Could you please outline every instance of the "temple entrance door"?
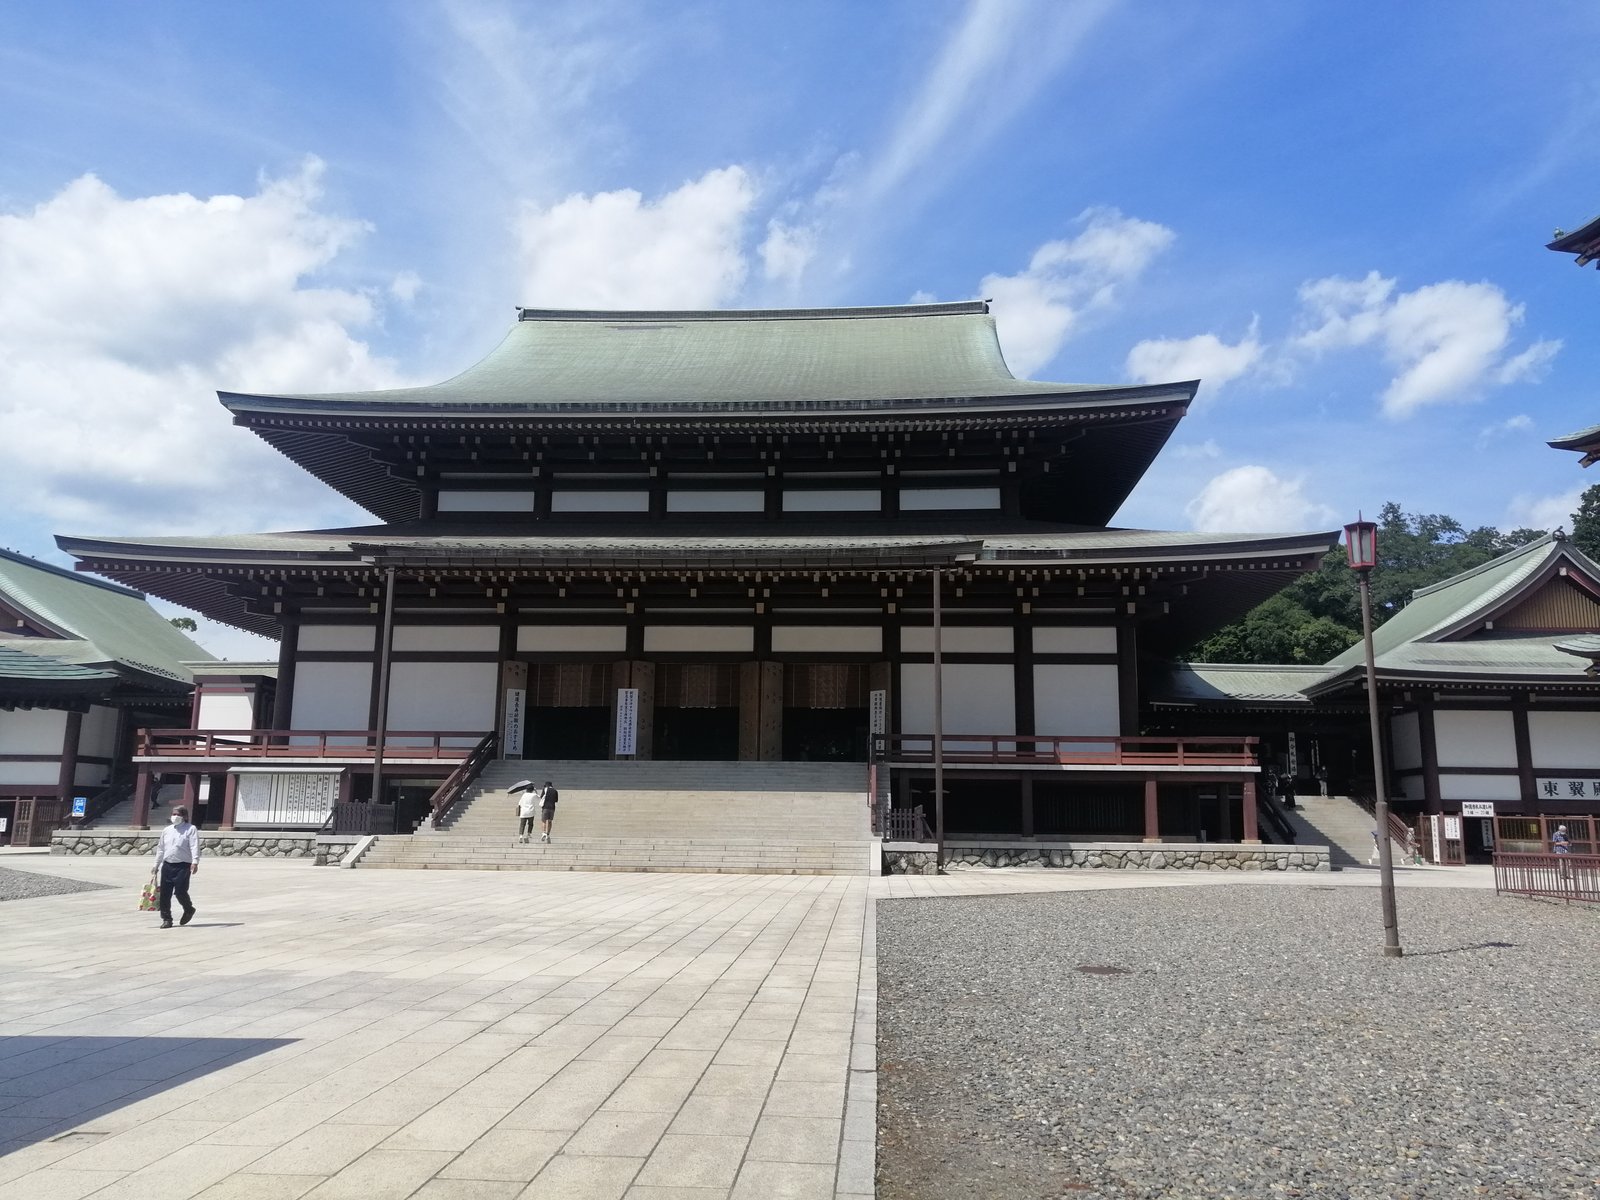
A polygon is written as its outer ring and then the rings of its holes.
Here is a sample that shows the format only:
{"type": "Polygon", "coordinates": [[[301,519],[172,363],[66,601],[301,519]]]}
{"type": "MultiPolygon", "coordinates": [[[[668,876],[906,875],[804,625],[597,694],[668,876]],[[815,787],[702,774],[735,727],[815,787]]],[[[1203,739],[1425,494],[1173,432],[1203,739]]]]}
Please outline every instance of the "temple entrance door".
{"type": "Polygon", "coordinates": [[[669,760],[734,761],[740,758],[740,685],[738,664],[658,664],[654,721],[654,759],[669,760]]]}
{"type": "Polygon", "coordinates": [[[787,665],[784,672],[783,755],[784,761],[867,761],[869,737],[870,670],[866,664],[808,663],[787,665]]]}
{"type": "Polygon", "coordinates": [[[611,674],[610,664],[567,664],[529,664],[522,756],[526,759],[609,759],[613,720],[611,674]]]}

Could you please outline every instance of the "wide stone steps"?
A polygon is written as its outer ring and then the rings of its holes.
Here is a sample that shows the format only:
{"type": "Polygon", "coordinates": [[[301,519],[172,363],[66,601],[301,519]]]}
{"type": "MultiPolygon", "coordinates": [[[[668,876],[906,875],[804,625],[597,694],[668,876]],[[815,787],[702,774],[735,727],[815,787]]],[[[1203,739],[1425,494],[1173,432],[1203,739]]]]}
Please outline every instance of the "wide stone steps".
{"type": "Polygon", "coordinates": [[[868,849],[865,843],[773,844],[731,840],[577,839],[521,844],[506,838],[450,837],[429,838],[379,837],[361,861],[362,868],[413,869],[678,871],[695,872],[813,874],[861,874],[866,870],[868,849]]]}

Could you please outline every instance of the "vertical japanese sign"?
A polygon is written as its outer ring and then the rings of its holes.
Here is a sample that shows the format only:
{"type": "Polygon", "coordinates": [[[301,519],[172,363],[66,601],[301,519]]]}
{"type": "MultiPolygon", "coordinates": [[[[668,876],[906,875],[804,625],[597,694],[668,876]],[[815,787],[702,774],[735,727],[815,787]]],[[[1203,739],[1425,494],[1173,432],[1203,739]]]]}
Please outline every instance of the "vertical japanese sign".
{"type": "Polygon", "coordinates": [[[1440,817],[1436,814],[1430,814],[1429,819],[1433,854],[1432,861],[1436,864],[1444,864],[1441,842],[1440,817]]]}
{"type": "Polygon", "coordinates": [[[1299,779],[1299,763],[1297,737],[1294,732],[1289,732],[1287,736],[1287,772],[1291,778],[1299,779]]]}
{"type": "Polygon", "coordinates": [[[617,693],[616,720],[616,754],[621,755],[635,755],[637,751],[637,732],[639,688],[619,688],[617,693]]]}
{"type": "Polygon", "coordinates": [[[884,688],[870,691],[869,702],[869,733],[879,735],[886,733],[888,692],[884,688]]]}
{"type": "Polygon", "coordinates": [[[523,752],[526,693],[525,689],[506,689],[502,738],[502,756],[510,758],[522,757],[523,752]]]}

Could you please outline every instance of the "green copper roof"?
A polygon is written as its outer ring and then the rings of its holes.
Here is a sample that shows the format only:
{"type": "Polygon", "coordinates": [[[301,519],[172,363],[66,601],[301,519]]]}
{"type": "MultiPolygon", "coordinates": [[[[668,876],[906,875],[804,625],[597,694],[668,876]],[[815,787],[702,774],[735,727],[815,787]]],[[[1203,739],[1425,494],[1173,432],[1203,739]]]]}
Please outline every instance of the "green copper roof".
{"type": "Polygon", "coordinates": [[[1555,449],[1579,450],[1600,444],[1600,423],[1550,440],[1546,443],[1555,449]]]}
{"type": "Polygon", "coordinates": [[[221,398],[231,410],[334,410],[350,408],[538,410],[623,405],[696,408],[734,405],[787,408],[857,403],[872,407],[896,401],[1067,397],[1083,404],[1117,403],[1158,394],[1169,400],[1192,397],[1194,385],[1097,387],[1015,379],[1003,360],[993,319],[983,302],[851,309],[644,312],[519,310],[519,321],[487,357],[450,380],[435,385],[367,392],[257,396],[223,392],[221,398]]]}
{"type": "Polygon", "coordinates": [[[1180,663],[1156,689],[1151,699],[1158,703],[1199,704],[1223,702],[1235,704],[1291,704],[1306,705],[1310,703],[1303,690],[1327,676],[1331,669],[1322,665],[1279,665],[1180,663]]]}
{"type": "Polygon", "coordinates": [[[182,665],[184,659],[209,659],[214,657],[155,612],[139,592],[73,573],[9,551],[0,551],[0,598],[55,635],[51,638],[7,639],[6,644],[15,651],[22,640],[38,645],[27,649],[29,654],[86,665],[126,668],[187,685],[191,680],[190,672],[182,665]]]}
{"type": "Polygon", "coordinates": [[[64,640],[41,638],[0,637],[0,686],[44,681],[69,683],[117,680],[116,672],[108,668],[92,665],[100,656],[98,650],[89,643],[79,640],[64,640]]]}

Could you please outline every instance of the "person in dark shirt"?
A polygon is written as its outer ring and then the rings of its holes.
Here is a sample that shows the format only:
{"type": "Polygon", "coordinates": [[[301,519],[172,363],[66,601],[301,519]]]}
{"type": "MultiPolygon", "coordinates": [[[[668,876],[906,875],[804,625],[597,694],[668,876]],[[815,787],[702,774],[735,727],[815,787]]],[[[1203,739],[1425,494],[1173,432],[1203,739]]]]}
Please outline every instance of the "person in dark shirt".
{"type": "Polygon", "coordinates": [[[551,830],[555,809],[559,796],[558,791],[551,781],[546,780],[540,792],[541,808],[540,812],[541,826],[541,841],[548,844],[551,839],[551,830]]]}

